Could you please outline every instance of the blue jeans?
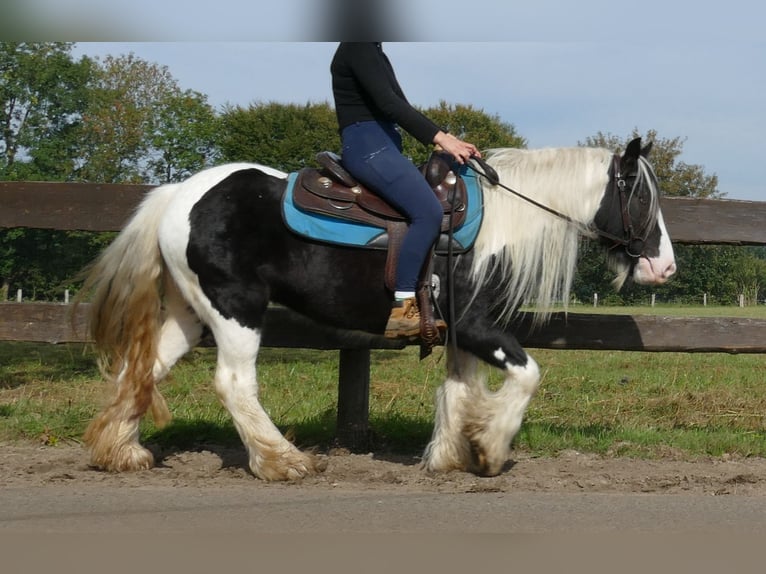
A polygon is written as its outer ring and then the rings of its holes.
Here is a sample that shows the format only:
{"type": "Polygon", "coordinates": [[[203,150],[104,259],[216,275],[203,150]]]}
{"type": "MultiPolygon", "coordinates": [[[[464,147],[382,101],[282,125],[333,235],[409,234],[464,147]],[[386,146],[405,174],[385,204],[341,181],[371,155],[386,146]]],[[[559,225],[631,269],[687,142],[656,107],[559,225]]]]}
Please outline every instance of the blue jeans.
{"type": "Polygon", "coordinates": [[[396,291],[415,291],[422,266],[439,233],[443,215],[441,204],[416,166],[401,153],[402,147],[401,135],[393,124],[372,121],[353,123],[341,132],[343,165],[357,180],[377,193],[405,214],[409,222],[409,228],[402,245],[396,273],[396,291]]]}

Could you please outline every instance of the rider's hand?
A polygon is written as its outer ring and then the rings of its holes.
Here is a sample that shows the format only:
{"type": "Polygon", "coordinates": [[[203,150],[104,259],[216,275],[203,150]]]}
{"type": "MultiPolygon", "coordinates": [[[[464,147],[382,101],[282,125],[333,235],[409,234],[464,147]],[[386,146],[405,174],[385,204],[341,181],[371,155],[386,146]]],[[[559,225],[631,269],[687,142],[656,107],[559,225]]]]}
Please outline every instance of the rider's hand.
{"type": "Polygon", "coordinates": [[[433,143],[452,155],[458,163],[463,164],[468,161],[471,157],[481,157],[479,150],[472,144],[461,140],[449,133],[440,131],[434,136],[433,143]]]}

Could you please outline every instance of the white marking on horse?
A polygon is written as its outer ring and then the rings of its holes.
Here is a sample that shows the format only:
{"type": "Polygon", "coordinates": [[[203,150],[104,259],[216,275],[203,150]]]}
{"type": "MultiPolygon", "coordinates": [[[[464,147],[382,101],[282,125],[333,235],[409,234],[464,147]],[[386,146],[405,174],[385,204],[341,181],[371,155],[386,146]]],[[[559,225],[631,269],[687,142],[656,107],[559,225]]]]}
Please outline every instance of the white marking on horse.
{"type": "Polygon", "coordinates": [[[493,355],[497,360],[505,365],[507,369],[511,367],[508,360],[507,361],[507,356],[502,348],[499,348],[494,351],[493,355]]]}

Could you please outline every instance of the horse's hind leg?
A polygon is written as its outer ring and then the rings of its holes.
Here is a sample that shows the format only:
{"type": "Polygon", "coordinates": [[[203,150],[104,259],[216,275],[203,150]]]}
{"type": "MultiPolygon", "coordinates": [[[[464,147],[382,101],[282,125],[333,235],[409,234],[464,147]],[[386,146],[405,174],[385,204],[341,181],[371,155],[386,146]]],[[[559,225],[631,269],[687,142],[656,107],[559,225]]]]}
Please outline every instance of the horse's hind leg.
{"type": "Polygon", "coordinates": [[[257,477],[267,480],[283,480],[298,479],[322,470],[318,460],[312,455],[301,452],[285,438],[271,420],[259,401],[256,373],[256,360],[261,338],[260,331],[244,327],[232,319],[226,320],[220,319],[211,325],[218,348],[218,359],[215,377],[215,388],[220,399],[231,415],[236,428],[248,451],[250,468],[257,477]]]}
{"type": "Polygon", "coordinates": [[[169,422],[171,417],[164,399],[159,391],[157,386],[167,375],[176,362],[181,358],[200,341],[203,329],[201,321],[183,298],[172,280],[168,279],[165,284],[164,315],[158,344],[157,357],[153,367],[153,374],[155,381],[151,410],[155,423],[158,427],[163,427],[169,422]]]}
{"type": "Polygon", "coordinates": [[[117,391],[112,403],[91,423],[85,435],[85,440],[91,450],[91,461],[94,466],[111,471],[126,471],[146,469],[154,465],[153,454],[139,443],[139,422],[149,407],[158,428],[170,421],[170,414],[164,399],[156,386],[167,374],[172,366],[190,349],[199,342],[202,328],[197,316],[190,310],[174,286],[168,282],[165,289],[164,316],[157,344],[157,354],[152,367],[152,390],[149,396],[136,392],[136,388],[126,377],[130,370],[126,367],[116,379],[117,391]]]}

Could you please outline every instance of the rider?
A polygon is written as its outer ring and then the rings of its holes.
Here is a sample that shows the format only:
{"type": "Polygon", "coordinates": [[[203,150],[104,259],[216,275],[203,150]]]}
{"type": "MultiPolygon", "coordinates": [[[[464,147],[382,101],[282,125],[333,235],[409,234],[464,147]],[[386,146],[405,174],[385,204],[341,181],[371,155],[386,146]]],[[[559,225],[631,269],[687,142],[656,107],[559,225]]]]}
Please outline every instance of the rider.
{"type": "Polygon", "coordinates": [[[402,140],[398,128],[402,128],[423,144],[437,146],[449,153],[461,164],[481,154],[473,144],[462,141],[439,126],[409,104],[397,80],[392,66],[379,42],[357,43],[341,42],[336,50],[331,66],[333,92],[342,145],[343,164],[350,173],[363,184],[372,189],[406,215],[409,221],[409,228],[402,245],[397,266],[393,308],[386,329],[386,336],[392,338],[411,336],[419,333],[420,316],[415,297],[419,274],[429,252],[438,236],[443,214],[442,207],[423,176],[412,162],[402,154],[402,140]]]}

